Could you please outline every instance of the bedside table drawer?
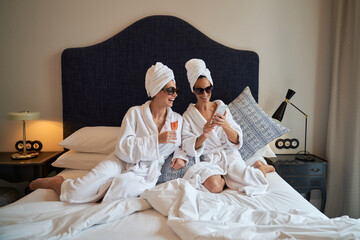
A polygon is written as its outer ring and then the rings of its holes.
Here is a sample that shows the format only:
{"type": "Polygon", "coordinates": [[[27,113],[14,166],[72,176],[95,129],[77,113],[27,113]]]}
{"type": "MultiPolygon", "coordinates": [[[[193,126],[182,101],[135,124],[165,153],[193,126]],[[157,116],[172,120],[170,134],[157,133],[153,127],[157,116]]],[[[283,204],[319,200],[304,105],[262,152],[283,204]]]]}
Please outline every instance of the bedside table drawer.
{"type": "Polygon", "coordinates": [[[305,178],[299,177],[283,177],[284,180],[289,183],[292,187],[297,188],[320,188],[324,186],[324,178],[320,176],[318,177],[309,177],[305,178]]]}
{"type": "Polygon", "coordinates": [[[277,166],[278,170],[281,176],[285,177],[286,176],[305,176],[303,175],[310,176],[323,176],[325,172],[325,169],[323,164],[314,164],[308,165],[310,164],[304,165],[287,165],[283,164],[279,166],[277,166]]]}

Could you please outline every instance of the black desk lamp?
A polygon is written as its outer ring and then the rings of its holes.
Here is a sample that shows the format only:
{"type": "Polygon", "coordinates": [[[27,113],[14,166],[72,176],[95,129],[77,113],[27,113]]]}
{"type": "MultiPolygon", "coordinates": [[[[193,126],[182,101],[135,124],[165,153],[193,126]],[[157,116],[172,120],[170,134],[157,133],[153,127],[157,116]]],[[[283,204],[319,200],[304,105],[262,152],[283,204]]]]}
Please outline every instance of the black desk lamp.
{"type": "Polygon", "coordinates": [[[272,118],[276,119],[281,122],[283,118],[287,104],[288,102],[305,116],[305,136],[304,151],[302,152],[298,152],[296,158],[296,159],[304,161],[314,161],[314,159],[309,152],[308,153],[306,149],[307,135],[307,121],[308,115],[306,114],[292,103],[289,101],[295,93],[295,91],[288,89],[285,100],[284,100],[275,112],[272,117],[272,118]]]}

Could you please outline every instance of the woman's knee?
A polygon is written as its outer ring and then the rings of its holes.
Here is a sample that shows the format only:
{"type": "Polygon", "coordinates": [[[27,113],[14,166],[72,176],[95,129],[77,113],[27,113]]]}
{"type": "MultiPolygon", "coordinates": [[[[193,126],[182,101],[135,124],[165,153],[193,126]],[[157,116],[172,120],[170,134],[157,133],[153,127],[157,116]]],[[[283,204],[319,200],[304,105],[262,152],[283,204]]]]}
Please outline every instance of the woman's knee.
{"type": "Polygon", "coordinates": [[[225,185],[225,181],[222,177],[221,175],[216,175],[208,178],[203,184],[210,192],[215,193],[221,193],[223,190],[225,185]]]}

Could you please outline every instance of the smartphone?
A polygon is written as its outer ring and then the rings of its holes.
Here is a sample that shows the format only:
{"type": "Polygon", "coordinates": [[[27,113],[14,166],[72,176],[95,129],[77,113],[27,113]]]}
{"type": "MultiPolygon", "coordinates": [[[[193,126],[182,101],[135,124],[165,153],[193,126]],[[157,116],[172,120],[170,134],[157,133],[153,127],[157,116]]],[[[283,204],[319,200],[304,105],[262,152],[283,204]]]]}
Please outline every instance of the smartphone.
{"type": "Polygon", "coordinates": [[[218,107],[215,112],[215,116],[216,114],[217,113],[221,113],[219,114],[224,115],[225,111],[227,107],[227,105],[222,105],[218,106],[218,107]]]}

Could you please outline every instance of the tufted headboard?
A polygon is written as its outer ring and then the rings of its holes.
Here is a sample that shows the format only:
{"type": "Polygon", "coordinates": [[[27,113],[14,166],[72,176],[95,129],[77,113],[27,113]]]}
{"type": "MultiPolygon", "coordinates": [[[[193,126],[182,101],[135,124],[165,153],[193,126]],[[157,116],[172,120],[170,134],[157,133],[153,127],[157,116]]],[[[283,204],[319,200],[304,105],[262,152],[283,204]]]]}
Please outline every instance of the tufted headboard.
{"type": "Polygon", "coordinates": [[[134,105],[140,105],[148,99],[145,89],[145,73],[149,67],[159,61],[171,68],[174,72],[177,86],[182,89],[174,104],[173,110],[181,114],[185,111],[190,102],[195,102],[195,96],[191,93],[186,75],[185,62],[192,58],[200,58],[204,60],[210,70],[214,83],[214,88],[212,100],[221,99],[227,104],[240,94],[245,87],[249,86],[256,101],[258,94],[258,82],[259,60],[256,52],[232,49],[212,40],[188,23],[176,17],[175,16],[150,16],[137,21],[106,41],[87,47],[64,49],[61,59],[62,69],[63,117],[63,133],[65,138],[75,131],[85,126],[120,126],[123,117],[129,108],[134,105]]]}

